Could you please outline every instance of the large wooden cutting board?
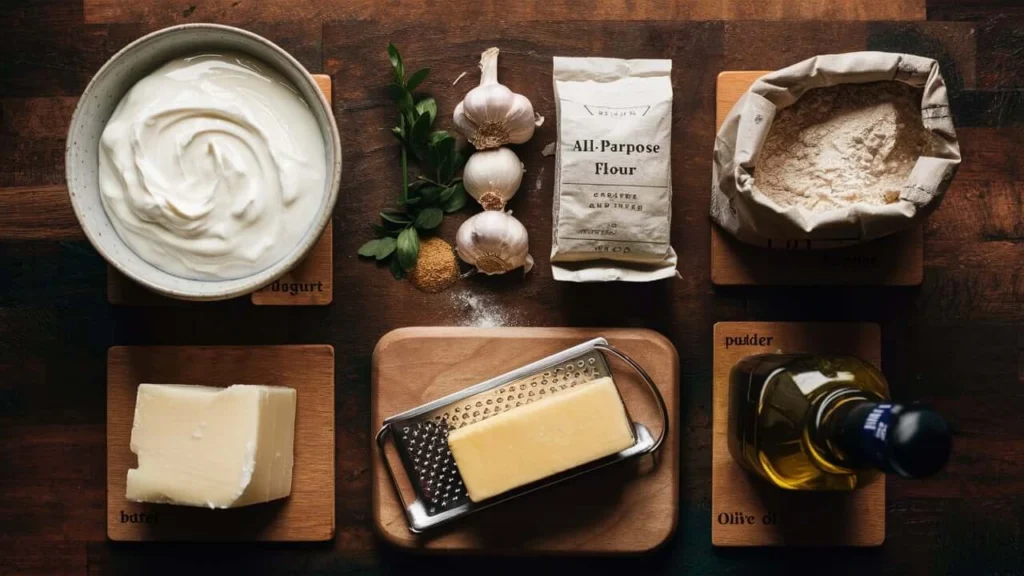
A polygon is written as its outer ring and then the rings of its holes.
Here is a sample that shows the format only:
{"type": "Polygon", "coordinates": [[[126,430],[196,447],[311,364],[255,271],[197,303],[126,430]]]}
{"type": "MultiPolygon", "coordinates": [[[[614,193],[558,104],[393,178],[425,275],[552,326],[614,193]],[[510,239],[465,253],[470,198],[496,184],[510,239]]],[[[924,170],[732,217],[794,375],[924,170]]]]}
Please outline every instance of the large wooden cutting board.
{"type": "MultiPolygon", "coordinates": [[[[601,335],[631,356],[648,371],[663,395],[670,412],[669,435],[655,459],[649,456],[601,469],[482,511],[420,535],[412,533],[375,445],[373,449],[373,511],[375,528],[384,539],[399,547],[423,551],[513,554],[561,553],[570,554],[616,554],[646,552],[669,540],[677,525],[679,492],[678,445],[679,366],[677,353],[672,343],[656,332],[638,329],[513,328],[463,328],[437,327],[399,329],[382,337],[373,355],[371,403],[371,439],[386,418],[601,335]]],[[[614,377],[633,418],[659,432],[657,410],[644,389],[642,381],[616,360],[610,360],[614,377]]]]}

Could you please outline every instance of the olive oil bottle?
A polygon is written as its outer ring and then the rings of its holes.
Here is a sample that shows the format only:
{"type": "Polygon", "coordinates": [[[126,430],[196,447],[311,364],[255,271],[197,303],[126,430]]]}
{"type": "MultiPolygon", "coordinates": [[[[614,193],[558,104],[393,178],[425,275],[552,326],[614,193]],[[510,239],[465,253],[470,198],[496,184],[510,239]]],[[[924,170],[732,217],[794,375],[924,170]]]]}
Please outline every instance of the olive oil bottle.
{"type": "Polygon", "coordinates": [[[950,431],[942,417],[927,408],[890,404],[887,383],[881,373],[867,362],[853,357],[825,357],[785,354],[763,354],[744,358],[731,369],[729,396],[729,448],[733,458],[745,468],[784,489],[801,490],[851,490],[869,483],[884,472],[910,477],[928,476],[941,469],[948,458],[951,446],[950,431]]]}

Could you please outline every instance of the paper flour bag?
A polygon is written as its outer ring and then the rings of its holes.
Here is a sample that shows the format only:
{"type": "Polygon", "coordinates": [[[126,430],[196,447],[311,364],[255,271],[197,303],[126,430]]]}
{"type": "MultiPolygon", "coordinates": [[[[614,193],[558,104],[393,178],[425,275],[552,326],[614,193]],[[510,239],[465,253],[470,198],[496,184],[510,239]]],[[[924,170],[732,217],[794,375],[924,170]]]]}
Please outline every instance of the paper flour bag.
{"type": "Polygon", "coordinates": [[[671,172],[672,87],[670,60],[626,60],[602,58],[555,58],[553,75],[558,124],[553,217],[552,269],[555,280],[583,282],[594,281],[650,281],[675,276],[677,257],[670,244],[672,187],[671,172]]]}
{"type": "Polygon", "coordinates": [[[862,242],[903,230],[936,208],[948,188],[961,159],[943,78],[936,60],[905,54],[874,52],[817,56],[759,78],[733,107],[718,132],[714,149],[711,219],[744,242],[782,248],[793,240],[810,240],[805,245],[817,249],[862,242]]]}

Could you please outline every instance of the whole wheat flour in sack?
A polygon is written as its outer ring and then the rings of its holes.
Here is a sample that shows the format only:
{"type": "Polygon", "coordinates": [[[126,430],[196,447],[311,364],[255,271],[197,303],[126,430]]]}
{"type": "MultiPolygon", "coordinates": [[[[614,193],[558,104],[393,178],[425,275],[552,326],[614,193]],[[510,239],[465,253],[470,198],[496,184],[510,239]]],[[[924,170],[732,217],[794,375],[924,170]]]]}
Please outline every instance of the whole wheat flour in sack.
{"type": "Polygon", "coordinates": [[[808,240],[811,248],[824,248],[862,242],[897,232],[914,224],[937,207],[950,184],[961,158],[943,79],[937,61],[915,55],[878,52],[820,55],[761,77],[738,100],[719,129],[714,148],[711,217],[721,227],[746,243],[783,248],[788,240],[808,240]]]}
{"type": "Polygon", "coordinates": [[[554,87],[558,120],[558,135],[553,212],[552,272],[555,280],[583,282],[596,281],[649,281],[676,276],[677,257],[670,244],[672,187],[671,168],[672,89],[670,60],[628,60],[601,58],[555,58],[553,67],[554,87]]]}

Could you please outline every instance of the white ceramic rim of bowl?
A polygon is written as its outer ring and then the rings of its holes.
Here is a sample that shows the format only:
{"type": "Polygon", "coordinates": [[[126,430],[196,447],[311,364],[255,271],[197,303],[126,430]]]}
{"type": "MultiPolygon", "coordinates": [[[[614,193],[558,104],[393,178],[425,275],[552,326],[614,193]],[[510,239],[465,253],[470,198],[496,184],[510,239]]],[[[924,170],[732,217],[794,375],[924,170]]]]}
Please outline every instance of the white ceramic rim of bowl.
{"type": "MultiPolygon", "coordinates": [[[[208,23],[189,23],[164,28],[145,35],[131,42],[109,58],[91,79],[78,101],[70,123],[65,152],[65,177],[72,206],[80,225],[91,244],[110,265],[135,282],[155,292],[178,299],[200,301],[229,299],[251,293],[273,282],[289,272],[319,240],[332,217],[340,187],[342,156],[340,136],[331,106],[308,70],[284,49],[262,36],[237,27],[208,23]],[[304,81],[329,120],[327,128],[333,145],[327,201],[306,234],[294,250],[270,267],[245,277],[227,280],[207,281],[179,277],[165,272],[135,255],[138,260],[155,271],[181,280],[183,285],[201,287],[194,291],[170,288],[153,281],[129,269],[105,250],[97,232],[89,227],[80,202],[76,197],[75,180],[72,175],[76,168],[71,160],[74,134],[88,97],[125,55],[161,37],[196,30],[238,35],[246,40],[260,44],[279,55],[304,81]]],[[[118,235],[111,225],[111,234],[131,252],[135,254],[118,235]]],[[[166,62],[158,62],[151,68],[155,69],[166,62]]],[[[103,208],[104,215],[109,221],[109,216],[103,208]]],[[[123,96],[123,92],[118,98],[118,103],[123,96]]],[[[262,61],[266,59],[252,55],[262,61]]],[[[97,172],[97,193],[99,188],[97,172]]],[[[282,71],[286,77],[292,76],[282,71]]]]}

